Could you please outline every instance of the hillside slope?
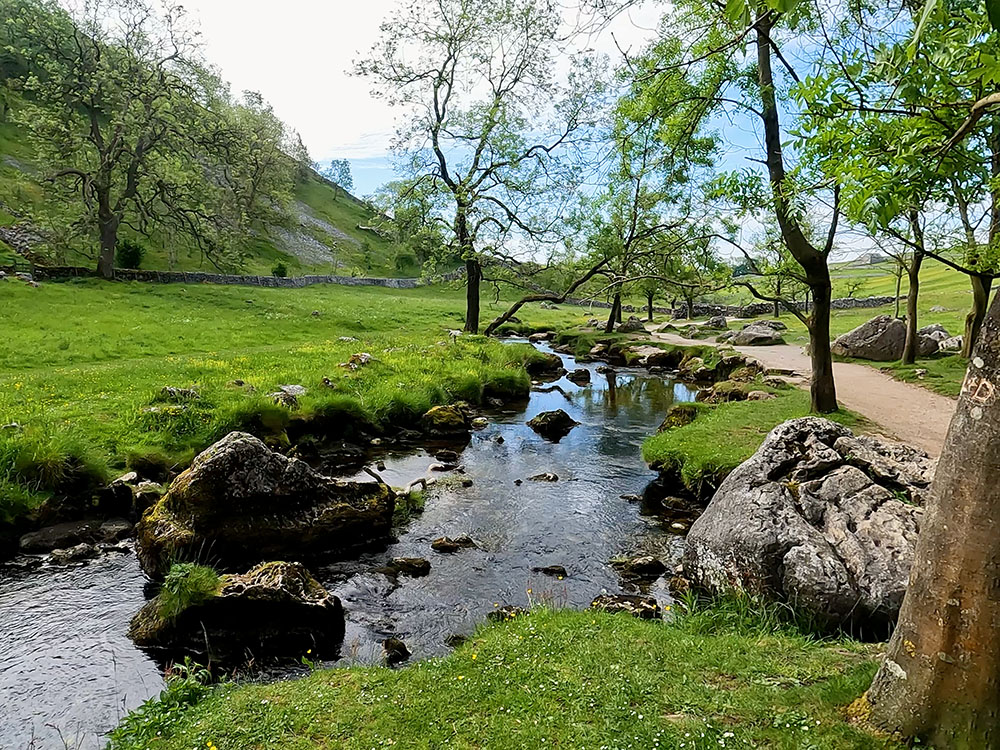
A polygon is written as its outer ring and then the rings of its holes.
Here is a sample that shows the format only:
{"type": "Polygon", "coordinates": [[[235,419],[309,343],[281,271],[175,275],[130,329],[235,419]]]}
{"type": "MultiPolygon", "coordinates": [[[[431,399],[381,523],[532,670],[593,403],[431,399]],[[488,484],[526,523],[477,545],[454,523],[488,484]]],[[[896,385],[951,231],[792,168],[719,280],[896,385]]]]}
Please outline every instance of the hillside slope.
{"type": "MultiPolygon", "coordinates": [[[[396,245],[368,228],[376,217],[366,204],[314,172],[296,185],[294,198],[286,225],[265,227],[247,244],[245,266],[236,270],[253,274],[269,274],[278,263],[284,264],[289,274],[325,273],[385,276],[414,276],[420,273],[411,256],[404,255],[410,262],[398,263],[396,245]]],[[[18,224],[30,215],[45,215],[43,176],[37,164],[27,132],[7,121],[0,124],[0,227],[18,224]]],[[[154,235],[140,239],[148,249],[141,267],[158,270],[217,270],[190,241],[154,235]]],[[[59,264],[91,266],[95,261],[80,252],[66,251],[64,256],[53,260],[59,264]]],[[[0,240],[0,264],[9,264],[15,257],[13,249],[0,240]]]]}

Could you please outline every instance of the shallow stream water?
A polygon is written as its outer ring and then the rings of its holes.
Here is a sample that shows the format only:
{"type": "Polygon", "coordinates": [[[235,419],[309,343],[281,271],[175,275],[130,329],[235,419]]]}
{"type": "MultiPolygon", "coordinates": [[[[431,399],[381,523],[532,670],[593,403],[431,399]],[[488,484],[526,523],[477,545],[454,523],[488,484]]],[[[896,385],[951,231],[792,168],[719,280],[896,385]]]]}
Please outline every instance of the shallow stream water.
{"type": "MultiPolygon", "coordinates": [[[[682,384],[630,370],[600,375],[591,364],[592,384],[581,387],[563,379],[555,383],[564,391],[534,392],[526,404],[492,413],[487,429],[475,433],[459,458],[472,487],[444,479],[428,491],[425,509],[396,531],[397,541],[384,550],[313,569],[318,578],[343,601],[348,621],[342,662],[377,662],[381,656],[380,641],[389,635],[403,639],[417,659],[444,653],[448,636],[468,634],[495,606],[539,603],[583,609],[598,593],[627,591],[609,561],[618,557],[655,554],[669,566],[678,562],[683,541],[667,529],[668,523],[620,496],[639,495],[655,476],[640,459],[640,443],[657,428],[671,403],[694,400],[694,391],[682,384]],[[524,424],[537,413],[562,408],[581,424],[558,443],[547,442],[524,424]],[[426,557],[433,567],[427,577],[393,579],[370,571],[394,557],[426,557]],[[437,554],[429,548],[433,538],[469,534],[478,546],[452,554],[437,554]],[[569,572],[563,581],[532,572],[533,567],[561,565],[569,572]],[[531,476],[548,472],[558,475],[558,482],[530,481],[531,476]]],[[[155,662],[133,646],[126,636],[129,619],[144,601],[144,579],[134,555],[113,554],[75,567],[0,571],[0,750],[100,747],[103,736],[129,710],[162,689],[162,672],[155,662]]],[[[385,454],[383,478],[397,487],[425,474],[435,458],[423,450],[385,454]]],[[[669,597],[661,581],[650,593],[664,600],[669,597]]],[[[581,366],[564,356],[568,369],[581,366]]]]}

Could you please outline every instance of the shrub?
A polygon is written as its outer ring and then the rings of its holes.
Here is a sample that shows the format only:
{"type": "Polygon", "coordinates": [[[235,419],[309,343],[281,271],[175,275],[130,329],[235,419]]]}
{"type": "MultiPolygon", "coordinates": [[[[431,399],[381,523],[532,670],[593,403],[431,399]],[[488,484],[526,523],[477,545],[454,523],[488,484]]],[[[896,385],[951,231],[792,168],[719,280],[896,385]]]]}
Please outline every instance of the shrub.
{"type": "Polygon", "coordinates": [[[283,278],[288,277],[288,271],[286,265],[282,262],[278,262],[272,269],[272,275],[276,277],[283,278]]]}
{"type": "Polygon", "coordinates": [[[157,697],[147,700],[137,709],[128,715],[122,723],[111,734],[108,748],[146,747],[155,742],[162,734],[184,718],[188,709],[210,693],[209,683],[212,676],[208,670],[195,664],[187,657],[183,665],[175,664],[167,678],[166,686],[157,697]]]}
{"type": "Polygon", "coordinates": [[[219,575],[212,568],[194,563],[173,563],[165,578],[159,596],[159,615],[167,620],[172,620],[188,608],[202,603],[215,596],[219,589],[220,583],[219,575]]]}
{"type": "Polygon", "coordinates": [[[146,248],[139,243],[129,239],[123,239],[118,242],[117,249],[117,253],[118,267],[128,269],[139,269],[146,252],[146,248]]]}

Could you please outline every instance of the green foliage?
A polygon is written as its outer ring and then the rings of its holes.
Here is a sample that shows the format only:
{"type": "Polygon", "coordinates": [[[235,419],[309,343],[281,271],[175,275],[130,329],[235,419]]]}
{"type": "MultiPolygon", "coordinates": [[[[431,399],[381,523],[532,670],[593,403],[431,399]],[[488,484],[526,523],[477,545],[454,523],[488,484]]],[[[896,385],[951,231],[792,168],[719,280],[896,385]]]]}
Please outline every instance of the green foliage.
{"type": "Polygon", "coordinates": [[[285,264],[279,261],[272,269],[272,275],[276,277],[283,278],[288,276],[288,270],[285,264]]]}
{"type": "Polygon", "coordinates": [[[160,617],[168,621],[173,620],[190,607],[199,605],[209,600],[218,593],[220,585],[220,577],[212,568],[194,563],[187,562],[173,564],[167,574],[157,596],[160,617]]]}
{"type": "Polygon", "coordinates": [[[110,736],[108,750],[125,750],[129,748],[146,748],[157,742],[160,737],[182,722],[188,710],[211,693],[209,686],[211,675],[209,671],[195,664],[186,658],[184,664],[174,664],[166,681],[166,686],[157,697],[147,700],[138,708],[129,714],[110,736]]]}
{"type": "MultiPolygon", "coordinates": [[[[316,671],[297,681],[218,687],[187,710],[179,720],[165,720],[155,746],[168,750],[197,747],[277,747],[306,750],[335,746],[349,750],[382,746],[533,749],[543,747],[622,749],[630,747],[696,748],[809,747],[818,750],[900,748],[900,743],[868,734],[846,722],[841,709],[864,691],[876,669],[876,651],[848,640],[821,642],[802,634],[774,608],[755,601],[725,601],[701,605],[662,624],[615,614],[534,609],[530,615],[483,627],[451,655],[394,670],[371,666],[316,671]]],[[[115,732],[113,750],[140,750],[144,737],[133,739],[115,732]]]]}
{"type": "Polygon", "coordinates": [[[146,252],[146,248],[139,242],[129,239],[123,239],[118,241],[117,258],[117,263],[118,267],[128,269],[139,269],[146,252]]]}

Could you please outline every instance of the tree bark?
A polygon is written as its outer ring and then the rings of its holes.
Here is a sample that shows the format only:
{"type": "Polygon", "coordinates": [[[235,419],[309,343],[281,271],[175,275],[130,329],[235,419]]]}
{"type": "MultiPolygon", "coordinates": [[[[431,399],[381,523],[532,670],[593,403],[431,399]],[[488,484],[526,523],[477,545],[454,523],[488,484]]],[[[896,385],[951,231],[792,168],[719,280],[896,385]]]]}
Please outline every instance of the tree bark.
{"type": "Polygon", "coordinates": [[[828,273],[825,285],[819,280],[813,281],[813,310],[809,324],[810,352],[812,372],[810,390],[812,411],[818,413],[829,413],[837,411],[838,407],[833,369],[833,362],[830,341],[830,330],[832,287],[828,273]]]}
{"type": "MultiPolygon", "coordinates": [[[[830,251],[835,233],[838,213],[835,209],[826,247],[822,252],[812,245],[804,233],[790,205],[782,152],[780,123],[772,69],[772,42],[770,37],[774,16],[773,11],[765,10],[756,19],[756,45],[761,106],[761,117],[763,125],[767,167],[775,214],[785,246],[805,273],[806,281],[813,298],[813,312],[809,327],[812,372],[811,393],[811,410],[820,413],[829,413],[837,410],[829,330],[832,289],[827,258],[830,251]]],[[[839,197],[839,191],[835,191],[835,204],[839,197]]],[[[808,293],[805,312],[809,311],[808,293]]]]}
{"type": "Polygon", "coordinates": [[[952,749],[1000,747],[1000,639],[996,636],[1000,617],[1000,481],[1000,356],[1000,300],[994,299],[983,325],[951,424],[925,511],[906,596],[886,656],[868,692],[856,704],[856,713],[880,729],[922,739],[933,746],[952,749]]]}
{"type": "Polygon", "coordinates": [[[497,329],[517,313],[523,305],[532,302],[550,301],[556,303],[562,303],[577,289],[599,273],[602,268],[607,265],[608,260],[603,260],[593,266],[586,272],[569,285],[563,293],[558,295],[554,293],[548,292],[526,295],[514,303],[509,308],[490,323],[483,333],[488,336],[493,334],[497,329]]]}
{"type": "MultiPolygon", "coordinates": [[[[105,279],[113,279],[115,275],[115,255],[119,222],[110,209],[100,205],[98,212],[98,219],[100,247],[97,269],[98,274],[105,279]]],[[[100,203],[104,203],[103,199],[100,203]]]]}
{"type": "Polygon", "coordinates": [[[907,271],[909,287],[907,297],[907,330],[902,359],[903,365],[913,365],[916,360],[918,345],[918,312],[917,307],[919,291],[919,276],[924,254],[922,250],[915,250],[910,264],[907,271]]]}
{"type": "Polygon", "coordinates": [[[686,309],[687,320],[692,320],[694,316],[694,311],[693,309],[694,305],[692,297],[685,297],[686,309]]]}
{"type": "Polygon", "coordinates": [[[466,259],[467,303],[467,310],[464,330],[469,333],[478,334],[479,330],[480,306],[480,288],[482,277],[482,270],[478,258],[471,257],[466,259]]]}
{"type": "Polygon", "coordinates": [[[898,319],[900,316],[900,299],[901,285],[902,273],[900,272],[896,274],[897,281],[896,285],[895,306],[895,312],[894,317],[898,319]]]}
{"type": "Polygon", "coordinates": [[[970,357],[980,333],[981,329],[989,304],[989,297],[992,285],[992,278],[972,275],[970,279],[973,295],[973,303],[972,308],[966,318],[962,351],[961,356],[966,359],[970,357]]]}
{"type": "Polygon", "coordinates": [[[616,322],[620,320],[621,295],[619,291],[614,294],[611,308],[608,319],[605,326],[605,333],[610,333],[614,332],[616,322]]]}

